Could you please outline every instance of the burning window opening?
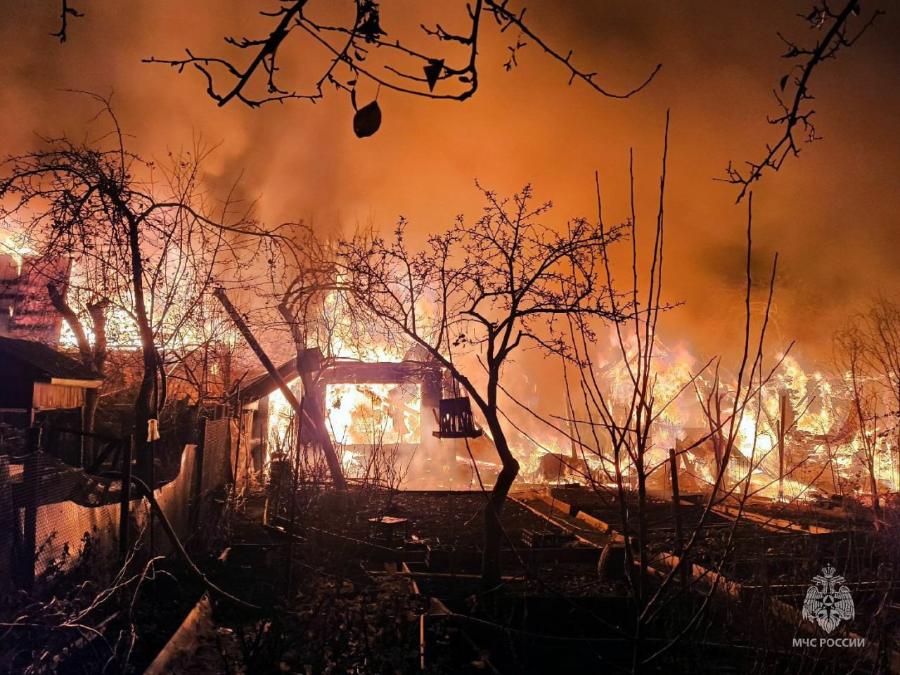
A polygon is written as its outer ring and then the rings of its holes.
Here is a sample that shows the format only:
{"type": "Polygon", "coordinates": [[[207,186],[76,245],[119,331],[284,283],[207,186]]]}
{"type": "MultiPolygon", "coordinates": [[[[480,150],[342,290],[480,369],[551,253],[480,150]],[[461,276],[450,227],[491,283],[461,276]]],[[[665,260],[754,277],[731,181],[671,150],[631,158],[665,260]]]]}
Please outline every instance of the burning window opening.
{"type": "MultiPolygon", "coordinates": [[[[454,473],[448,467],[456,463],[454,446],[442,444],[432,433],[437,424],[435,411],[441,398],[443,373],[439,365],[431,361],[369,362],[345,359],[328,360],[313,378],[316,396],[305,398],[304,406],[314,399],[319,401],[319,409],[307,411],[320,421],[334,444],[346,475],[352,477],[372,469],[372,462],[378,463],[380,471],[388,470],[396,478],[402,474],[405,487],[449,487],[454,473]]],[[[254,411],[254,436],[261,469],[266,467],[276,453],[291,455],[297,444],[297,430],[294,420],[294,411],[270,376],[265,375],[247,384],[242,391],[244,408],[254,411]]],[[[279,370],[299,400],[304,400],[303,379],[296,377],[296,361],[292,360],[280,365],[279,370]]],[[[305,425],[300,434],[300,444],[315,446],[317,441],[309,426],[305,425]]]]}
{"type": "Polygon", "coordinates": [[[387,384],[371,383],[335,383],[326,385],[325,404],[329,430],[335,443],[343,445],[379,445],[405,443],[416,444],[421,441],[421,421],[422,399],[421,385],[410,383],[387,384]]]}

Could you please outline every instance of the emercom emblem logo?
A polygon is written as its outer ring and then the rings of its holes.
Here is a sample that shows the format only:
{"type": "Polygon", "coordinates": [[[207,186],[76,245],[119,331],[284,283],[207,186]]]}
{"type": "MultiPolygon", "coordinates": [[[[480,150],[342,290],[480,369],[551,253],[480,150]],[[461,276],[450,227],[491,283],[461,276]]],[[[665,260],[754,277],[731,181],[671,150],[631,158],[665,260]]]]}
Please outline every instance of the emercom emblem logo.
{"type": "Polygon", "coordinates": [[[814,584],[809,587],[803,604],[802,615],[803,619],[817,623],[821,629],[830,634],[843,621],[851,621],[855,615],[855,609],[852,597],[843,577],[835,574],[835,569],[827,564],[822,570],[822,574],[813,577],[814,584]]]}

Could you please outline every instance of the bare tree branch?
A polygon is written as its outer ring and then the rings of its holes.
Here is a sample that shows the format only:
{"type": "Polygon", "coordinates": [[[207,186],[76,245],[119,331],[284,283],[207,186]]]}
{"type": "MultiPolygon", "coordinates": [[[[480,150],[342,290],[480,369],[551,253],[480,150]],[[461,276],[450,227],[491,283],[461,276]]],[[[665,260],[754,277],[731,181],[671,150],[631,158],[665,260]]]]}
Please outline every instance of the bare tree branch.
{"type": "Polygon", "coordinates": [[[60,43],[66,43],[68,35],[68,25],[69,17],[79,18],[85,15],[69,4],[69,0],[59,0],[60,4],[60,26],[58,31],[51,33],[51,36],[59,38],[60,43]]]}
{"type": "Polygon", "coordinates": [[[185,58],[146,58],[145,62],[169,65],[180,73],[190,66],[206,80],[207,93],[220,107],[235,99],[251,107],[294,99],[314,102],[324,97],[326,85],[350,95],[355,107],[357,88],[361,78],[404,94],[425,98],[464,101],[474,94],[478,87],[478,56],[481,45],[483,16],[489,15],[500,34],[513,27],[520,33],[504,67],[508,70],[518,64],[516,53],[528,44],[534,44],[568,73],[570,83],[581,81],[603,96],[620,99],[628,98],[645,88],[660,71],[658,64],[640,84],[623,92],[616,92],[600,84],[596,72],[583,69],[574,63],[572,51],[564,52],[552,46],[525,19],[525,8],[514,10],[509,7],[509,0],[477,0],[465,6],[468,24],[463,32],[450,32],[439,23],[432,26],[420,24],[421,31],[436,42],[434,51],[424,52],[409,46],[408,39],[390,38],[383,27],[381,5],[377,0],[353,0],[355,9],[352,21],[336,25],[326,24],[309,12],[310,0],[283,0],[277,10],[259,12],[274,22],[268,35],[225,39],[230,48],[250,53],[249,61],[240,66],[231,56],[199,55],[187,48],[185,58]],[[314,46],[324,50],[328,58],[326,65],[303,86],[281,84],[279,54],[294,33],[309,38],[306,48],[311,56],[314,46]],[[466,53],[455,65],[440,47],[448,43],[466,48],[466,53]],[[370,63],[373,53],[379,53],[386,59],[379,63],[370,63]]]}
{"type": "Polygon", "coordinates": [[[819,139],[813,119],[815,110],[808,105],[814,98],[809,88],[813,75],[824,62],[837,57],[838,53],[854,44],[883,12],[875,9],[858,31],[850,32],[849,25],[852,18],[861,15],[859,0],[849,0],[840,12],[832,10],[827,2],[816,3],[808,14],[800,16],[811,29],[823,35],[812,46],[806,46],[779,35],[788,48],[782,57],[793,62],[789,72],[781,78],[778,89],[772,90],[781,112],[777,115],[768,119],[769,124],[781,128],[781,136],[774,142],[766,145],[766,154],[759,160],[745,162],[746,168],[740,169],[729,163],[723,180],[738,187],[736,202],[740,202],[754,183],[767,171],[777,172],[789,156],[798,156],[801,150],[801,142],[809,143],[819,139]]]}

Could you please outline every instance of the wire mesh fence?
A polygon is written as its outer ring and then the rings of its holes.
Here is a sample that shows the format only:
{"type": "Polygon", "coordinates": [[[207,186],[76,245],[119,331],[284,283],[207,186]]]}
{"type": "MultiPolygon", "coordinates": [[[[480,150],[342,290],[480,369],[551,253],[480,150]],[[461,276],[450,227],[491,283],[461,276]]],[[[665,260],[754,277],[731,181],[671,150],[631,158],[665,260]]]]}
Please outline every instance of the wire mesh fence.
{"type": "MultiPolygon", "coordinates": [[[[73,443],[74,433],[45,433],[35,426],[18,433],[0,434],[0,593],[17,588],[33,590],[48,578],[64,574],[89,553],[93,560],[107,560],[109,565],[117,565],[129,548],[140,541],[151,554],[166,554],[173,549],[141,491],[127,488],[132,482],[121,477],[130,474],[133,460],[131,439],[91,438],[91,452],[72,454],[71,447],[82,447],[81,439],[73,443]],[[65,454],[55,452],[54,442],[68,435],[65,454]]],[[[179,539],[205,541],[206,537],[193,537],[213,512],[211,498],[232,480],[232,465],[236,452],[237,433],[235,421],[225,418],[208,422],[201,420],[200,444],[182,444],[177,472],[155,484],[154,497],[179,539]]]]}
{"type": "Polygon", "coordinates": [[[215,420],[207,420],[202,423],[202,448],[201,457],[202,465],[200,491],[206,493],[232,481],[232,458],[236,453],[237,432],[235,420],[227,417],[215,420]]]}

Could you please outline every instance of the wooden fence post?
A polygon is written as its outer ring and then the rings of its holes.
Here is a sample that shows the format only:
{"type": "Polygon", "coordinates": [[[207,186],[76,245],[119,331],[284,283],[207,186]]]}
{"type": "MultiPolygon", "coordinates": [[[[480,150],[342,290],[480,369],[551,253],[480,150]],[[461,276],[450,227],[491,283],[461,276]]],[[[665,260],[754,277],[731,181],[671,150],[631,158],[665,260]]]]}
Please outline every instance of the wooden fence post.
{"type": "Polygon", "coordinates": [[[788,402],[786,393],[782,392],[779,398],[779,420],[777,424],[778,440],[778,459],[779,463],[778,484],[778,498],[779,502],[784,502],[784,487],[785,461],[785,442],[786,430],[787,406],[788,402]]]}
{"type": "Polygon", "coordinates": [[[196,529],[200,516],[200,505],[203,488],[203,478],[204,448],[206,441],[208,419],[205,417],[200,418],[200,428],[198,442],[196,447],[192,491],[191,489],[189,520],[192,530],[196,529]]]}
{"type": "Polygon", "coordinates": [[[0,594],[5,594],[11,590],[12,582],[16,576],[18,563],[14,555],[16,548],[14,544],[19,526],[17,512],[14,507],[9,466],[9,458],[7,454],[0,454],[0,570],[7,570],[12,571],[8,578],[0,579],[0,594]]]}
{"type": "Polygon", "coordinates": [[[132,468],[131,467],[135,444],[135,438],[133,433],[124,445],[122,452],[122,466],[121,470],[122,478],[120,513],[119,534],[119,550],[122,561],[126,558],[130,544],[129,539],[129,522],[132,468]]]}
{"type": "MultiPolygon", "coordinates": [[[[675,553],[679,558],[683,558],[683,538],[680,503],[680,492],[679,488],[677,458],[676,450],[670,448],[669,453],[669,461],[672,496],[673,516],[675,527],[675,553]]],[[[687,589],[687,561],[682,560],[680,577],[683,588],[687,589]]]]}
{"type": "Polygon", "coordinates": [[[25,490],[25,496],[23,546],[21,565],[23,587],[29,591],[33,589],[36,558],[37,513],[39,506],[40,462],[39,454],[41,439],[41,428],[36,426],[30,426],[27,432],[27,453],[24,460],[23,473],[23,483],[25,490]]]}

